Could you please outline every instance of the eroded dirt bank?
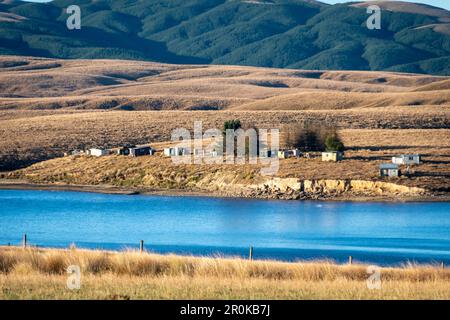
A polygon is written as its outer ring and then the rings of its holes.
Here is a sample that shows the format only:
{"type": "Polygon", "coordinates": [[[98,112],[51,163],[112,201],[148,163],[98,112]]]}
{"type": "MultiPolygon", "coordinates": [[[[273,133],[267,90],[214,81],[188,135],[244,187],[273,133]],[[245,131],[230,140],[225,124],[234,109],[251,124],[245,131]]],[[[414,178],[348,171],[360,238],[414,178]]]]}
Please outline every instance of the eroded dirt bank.
{"type": "Polygon", "coordinates": [[[354,180],[300,180],[291,178],[285,179],[276,178],[265,183],[252,185],[233,185],[223,184],[204,189],[161,189],[145,187],[122,187],[111,185],[83,185],[56,183],[43,184],[31,183],[25,180],[0,179],[0,189],[43,190],[70,191],[130,195],[141,194],[151,194],[169,196],[199,196],[267,199],[294,200],[337,200],[362,201],[450,201],[450,197],[446,195],[434,195],[422,188],[404,186],[386,182],[354,180]]]}
{"type": "Polygon", "coordinates": [[[388,182],[378,181],[352,180],[348,179],[342,180],[331,180],[327,179],[311,180],[304,180],[293,178],[275,178],[269,179],[262,183],[247,185],[227,185],[221,184],[217,190],[230,195],[237,195],[245,197],[293,200],[321,199],[340,198],[378,198],[385,197],[414,198],[425,198],[431,194],[425,189],[416,187],[410,187],[388,182]]]}
{"type": "MultiPolygon", "coordinates": [[[[21,170],[0,174],[0,188],[18,189],[33,188],[131,194],[136,193],[153,193],[169,195],[200,195],[226,197],[237,197],[269,199],[304,200],[314,199],[327,200],[356,200],[360,201],[381,200],[391,201],[436,200],[449,201],[449,193],[419,185],[420,180],[401,178],[381,180],[371,176],[350,178],[355,174],[344,171],[340,174],[335,173],[328,178],[308,178],[300,171],[287,171],[282,163],[279,176],[272,177],[262,176],[258,166],[242,165],[175,165],[168,159],[157,156],[136,158],[113,156],[98,158],[84,157],[66,157],[42,162],[21,170]]],[[[377,167],[375,163],[372,168],[369,164],[366,171],[376,171],[377,167]]],[[[312,164],[323,165],[319,160],[311,160],[312,164]]],[[[335,167],[352,166],[350,163],[335,165],[335,167]]],[[[308,165],[307,160],[299,160],[308,165]]]]}

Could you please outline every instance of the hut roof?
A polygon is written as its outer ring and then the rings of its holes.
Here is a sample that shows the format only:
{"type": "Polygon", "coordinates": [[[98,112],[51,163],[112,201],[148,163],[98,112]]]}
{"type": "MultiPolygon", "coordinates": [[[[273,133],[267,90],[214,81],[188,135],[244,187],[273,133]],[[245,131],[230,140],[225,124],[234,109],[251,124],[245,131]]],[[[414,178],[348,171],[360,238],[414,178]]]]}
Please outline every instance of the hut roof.
{"type": "Polygon", "coordinates": [[[380,165],[380,169],[398,169],[398,165],[390,163],[385,163],[380,165]]]}

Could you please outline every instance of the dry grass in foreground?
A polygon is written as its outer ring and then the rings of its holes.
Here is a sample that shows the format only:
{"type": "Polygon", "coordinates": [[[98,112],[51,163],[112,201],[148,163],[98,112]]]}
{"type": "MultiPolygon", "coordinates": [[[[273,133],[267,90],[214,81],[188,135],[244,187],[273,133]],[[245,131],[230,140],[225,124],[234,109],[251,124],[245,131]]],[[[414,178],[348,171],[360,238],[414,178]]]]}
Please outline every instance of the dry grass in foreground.
{"type": "Polygon", "coordinates": [[[238,259],[182,257],[171,255],[165,256],[147,253],[74,250],[51,250],[2,247],[0,251],[0,299],[450,299],[450,269],[443,270],[435,266],[406,266],[402,268],[381,268],[382,289],[378,290],[368,290],[366,282],[368,277],[366,265],[337,265],[330,262],[291,263],[269,261],[250,261],[238,259]],[[66,270],[69,265],[79,265],[81,270],[81,290],[69,290],[66,286],[67,279],[66,270]]]}

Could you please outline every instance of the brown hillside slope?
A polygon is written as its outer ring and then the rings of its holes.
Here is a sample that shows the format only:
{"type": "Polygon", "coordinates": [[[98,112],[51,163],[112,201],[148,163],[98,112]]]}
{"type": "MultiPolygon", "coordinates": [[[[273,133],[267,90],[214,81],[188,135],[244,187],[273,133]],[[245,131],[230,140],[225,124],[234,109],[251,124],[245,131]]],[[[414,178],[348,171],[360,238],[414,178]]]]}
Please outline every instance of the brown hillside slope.
{"type": "Polygon", "coordinates": [[[447,90],[450,90],[450,79],[446,79],[448,80],[444,80],[436,82],[435,82],[422,86],[421,86],[417,88],[413,90],[415,91],[441,91],[443,92],[447,90]]]}
{"type": "MultiPolygon", "coordinates": [[[[179,128],[193,129],[194,121],[203,121],[203,130],[211,128],[221,128],[224,121],[231,119],[240,119],[244,126],[249,127],[253,126],[261,128],[282,128],[283,125],[301,123],[306,120],[317,121],[323,123],[331,123],[341,128],[362,129],[414,129],[421,130],[428,129],[450,128],[450,107],[429,107],[412,107],[349,109],[331,111],[327,110],[283,111],[142,111],[127,112],[123,111],[71,112],[27,111],[26,115],[19,117],[15,115],[17,111],[0,112],[5,118],[0,117],[0,170],[12,169],[40,161],[60,156],[66,151],[81,148],[87,148],[99,146],[112,147],[128,143],[150,143],[169,140],[172,130],[179,128]]],[[[400,139],[392,137],[392,143],[400,146],[406,143],[417,143],[416,137],[407,137],[400,139]]],[[[422,146],[434,146],[426,143],[422,146]]],[[[369,141],[365,146],[370,147],[369,141]]],[[[450,140],[448,136],[443,140],[450,140]]]]}
{"type": "Polygon", "coordinates": [[[448,105],[450,98],[450,90],[440,90],[442,91],[424,92],[383,93],[376,94],[364,93],[332,92],[306,92],[275,97],[270,98],[255,102],[244,104],[235,108],[237,110],[317,110],[321,109],[328,110],[346,109],[353,108],[408,106],[435,105],[448,105]]]}
{"type": "MultiPolygon", "coordinates": [[[[203,129],[222,128],[224,121],[239,118],[245,127],[280,128],[287,124],[299,124],[307,120],[336,126],[340,129],[357,129],[376,130],[407,129],[422,130],[450,128],[450,91],[448,87],[449,77],[383,72],[353,71],[311,71],[232,66],[173,65],[136,61],[104,60],[63,60],[0,55],[0,171],[11,170],[60,156],[67,151],[80,148],[112,147],[127,143],[152,143],[170,140],[171,131],[180,127],[192,129],[195,120],[203,121],[203,129]]],[[[393,137],[393,142],[397,147],[409,142],[407,136],[399,140],[393,137]]],[[[440,149],[433,149],[433,155],[441,155],[440,149]]]]}
{"type": "Polygon", "coordinates": [[[0,109],[108,109],[131,110],[212,110],[234,108],[245,109],[244,105],[251,105],[250,109],[256,109],[252,104],[262,102],[264,110],[277,109],[294,95],[301,95],[302,103],[308,106],[287,106],[287,109],[335,109],[374,106],[405,105],[436,105],[449,104],[448,89],[444,87],[438,92],[424,95],[406,94],[421,87],[448,80],[448,77],[381,72],[349,71],[309,71],[231,66],[171,65],[146,62],[111,60],[59,60],[51,59],[2,56],[0,60],[0,109]],[[336,99],[336,104],[329,103],[336,99]]]}

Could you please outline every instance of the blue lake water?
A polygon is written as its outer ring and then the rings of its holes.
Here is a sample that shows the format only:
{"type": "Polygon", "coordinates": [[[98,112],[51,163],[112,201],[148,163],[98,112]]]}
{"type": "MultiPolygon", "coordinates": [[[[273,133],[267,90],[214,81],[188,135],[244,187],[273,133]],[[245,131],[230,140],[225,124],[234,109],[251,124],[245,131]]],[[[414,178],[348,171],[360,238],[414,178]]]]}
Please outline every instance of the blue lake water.
{"type": "Polygon", "coordinates": [[[249,246],[254,246],[254,259],[268,258],[284,260],[331,259],[342,262],[352,255],[354,260],[385,265],[413,261],[425,263],[442,262],[450,263],[450,203],[437,202],[423,203],[375,203],[278,201],[195,197],[135,196],[53,191],[0,190],[0,245],[19,245],[23,234],[27,233],[30,244],[49,247],[67,247],[73,242],[79,247],[113,249],[138,248],[140,239],[145,241],[146,249],[157,252],[202,255],[218,255],[248,256],[249,246]]]}

